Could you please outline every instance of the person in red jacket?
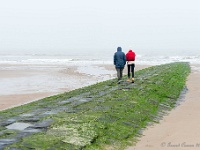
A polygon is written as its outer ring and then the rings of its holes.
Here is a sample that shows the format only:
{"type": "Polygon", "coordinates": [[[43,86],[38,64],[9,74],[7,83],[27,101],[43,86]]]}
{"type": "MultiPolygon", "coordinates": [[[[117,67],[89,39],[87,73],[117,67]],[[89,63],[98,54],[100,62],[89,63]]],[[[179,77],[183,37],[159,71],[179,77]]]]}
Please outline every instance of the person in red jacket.
{"type": "Polygon", "coordinates": [[[131,76],[132,73],[132,83],[134,83],[134,74],[135,62],[135,58],[136,56],[135,51],[134,53],[131,49],[127,52],[126,57],[127,64],[128,74],[128,80],[126,81],[130,82],[131,80],[130,78],[131,76]]]}

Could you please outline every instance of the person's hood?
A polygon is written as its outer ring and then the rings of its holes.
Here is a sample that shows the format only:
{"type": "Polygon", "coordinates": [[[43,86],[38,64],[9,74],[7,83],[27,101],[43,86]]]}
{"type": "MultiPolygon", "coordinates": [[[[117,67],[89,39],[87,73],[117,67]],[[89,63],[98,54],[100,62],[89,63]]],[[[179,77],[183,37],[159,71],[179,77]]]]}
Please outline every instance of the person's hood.
{"type": "Polygon", "coordinates": [[[130,52],[132,52],[131,48],[129,51],[130,52]]]}
{"type": "Polygon", "coordinates": [[[123,48],[119,47],[118,46],[117,51],[122,51],[122,49],[123,48]]]}

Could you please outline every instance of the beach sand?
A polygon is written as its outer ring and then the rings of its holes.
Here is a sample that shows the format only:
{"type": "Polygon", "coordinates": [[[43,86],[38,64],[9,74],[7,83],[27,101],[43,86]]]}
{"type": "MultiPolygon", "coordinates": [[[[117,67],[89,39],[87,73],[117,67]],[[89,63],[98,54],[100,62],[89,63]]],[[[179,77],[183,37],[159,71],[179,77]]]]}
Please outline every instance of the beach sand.
{"type": "MultiPolygon", "coordinates": [[[[114,65],[110,64],[97,64],[92,66],[93,68],[87,66],[80,68],[76,65],[64,66],[66,65],[35,65],[31,64],[27,65],[23,64],[23,65],[0,64],[0,83],[1,81],[0,90],[0,110],[4,110],[10,108],[18,106],[50,96],[70,91],[79,88],[116,77],[116,71],[114,65]],[[97,71],[100,70],[100,72],[97,71]]],[[[135,70],[139,70],[148,67],[148,65],[136,65],[135,70]]],[[[125,74],[127,73],[126,66],[123,73],[125,74]]]]}
{"type": "Polygon", "coordinates": [[[143,135],[136,144],[135,146],[132,146],[126,149],[129,150],[183,150],[191,150],[200,149],[200,138],[199,140],[200,134],[200,112],[199,114],[200,108],[200,65],[191,65],[192,70],[190,74],[187,79],[186,83],[188,90],[183,101],[181,102],[179,106],[170,111],[169,114],[162,119],[159,124],[155,124],[151,126],[144,130],[143,135]]]}

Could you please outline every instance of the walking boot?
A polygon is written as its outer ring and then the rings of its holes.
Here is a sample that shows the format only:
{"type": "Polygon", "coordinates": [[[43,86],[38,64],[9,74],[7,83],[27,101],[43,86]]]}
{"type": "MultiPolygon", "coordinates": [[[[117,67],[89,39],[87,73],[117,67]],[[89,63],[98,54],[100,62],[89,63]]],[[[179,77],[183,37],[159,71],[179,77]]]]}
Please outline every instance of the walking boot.
{"type": "Polygon", "coordinates": [[[132,83],[134,83],[134,78],[132,78],[132,83]]]}
{"type": "Polygon", "coordinates": [[[127,80],[127,82],[130,82],[131,81],[129,77],[127,80]]]}

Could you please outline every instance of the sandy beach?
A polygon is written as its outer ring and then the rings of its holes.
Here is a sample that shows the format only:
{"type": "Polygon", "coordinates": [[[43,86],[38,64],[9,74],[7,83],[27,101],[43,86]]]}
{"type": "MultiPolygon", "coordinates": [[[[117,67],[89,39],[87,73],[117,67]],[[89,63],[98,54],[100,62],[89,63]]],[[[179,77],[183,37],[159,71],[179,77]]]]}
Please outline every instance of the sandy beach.
{"type": "Polygon", "coordinates": [[[200,107],[200,103],[199,99],[200,95],[200,65],[195,65],[191,64],[191,72],[188,78],[186,83],[188,90],[183,101],[182,101],[178,107],[169,112],[169,114],[162,119],[159,124],[155,124],[149,127],[143,132],[143,136],[139,139],[138,143],[134,146],[127,148],[127,150],[183,150],[189,150],[200,149],[200,139],[199,141],[200,134],[199,129],[200,131],[200,119],[199,121],[200,115],[199,111],[200,107]]]}
{"type": "MultiPolygon", "coordinates": [[[[90,66],[82,66],[82,67],[75,65],[44,65],[22,64],[18,65],[4,64],[0,64],[0,83],[1,81],[0,90],[0,110],[4,110],[10,108],[21,105],[50,96],[61,93],[69,91],[89,85],[116,77],[116,72],[114,66],[111,64],[97,64],[90,66]]],[[[139,70],[148,67],[147,65],[136,65],[135,70],[139,70]]],[[[123,73],[125,74],[127,73],[126,66],[123,73]]]]}

